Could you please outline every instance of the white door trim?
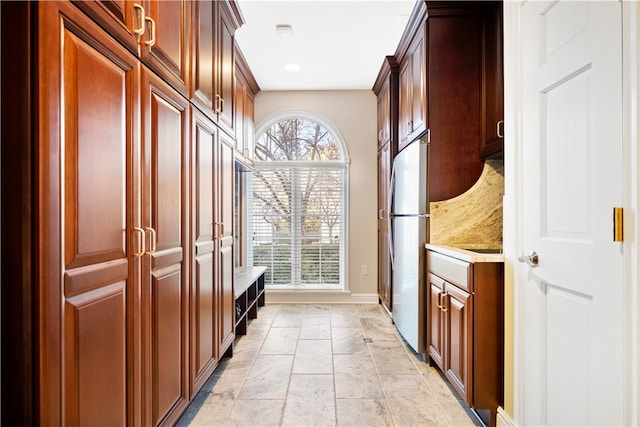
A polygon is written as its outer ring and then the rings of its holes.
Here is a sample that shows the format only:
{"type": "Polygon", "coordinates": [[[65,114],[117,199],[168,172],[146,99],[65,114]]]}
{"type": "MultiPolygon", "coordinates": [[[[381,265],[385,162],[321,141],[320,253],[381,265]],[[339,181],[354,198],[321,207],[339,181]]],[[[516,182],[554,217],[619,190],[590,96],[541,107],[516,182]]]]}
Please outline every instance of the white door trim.
{"type": "Polygon", "coordinates": [[[640,68],[638,59],[640,55],[640,8],[636,1],[622,1],[623,51],[623,95],[623,106],[624,174],[625,178],[624,199],[625,216],[624,221],[627,226],[625,230],[625,285],[624,290],[627,303],[625,316],[627,328],[625,332],[626,339],[625,360],[626,378],[624,395],[628,397],[625,404],[625,425],[639,425],[640,421],[640,342],[640,290],[638,289],[640,281],[640,226],[640,211],[639,207],[640,193],[640,134],[638,124],[640,120],[640,110],[638,104],[640,100],[640,68]]]}
{"type": "MultiPolygon", "coordinates": [[[[625,250],[624,290],[627,303],[625,309],[626,329],[624,333],[625,339],[624,372],[626,380],[624,386],[624,425],[640,425],[640,292],[639,288],[640,276],[640,135],[638,124],[640,120],[640,67],[638,59],[640,55],[640,8],[635,1],[622,1],[623,35],[623,131],[625,163],[624,168],[625,250]]],[[[514,268],[519,254],[522,250],[522,235],[525,225],[521,223],[522,199],[522,184],[518,175],[523,160],[520,146],[522,142],[520,108],[522,102],[520,72],[522,59],[520,55],[520,1],[504,1],[505,103],[505,147],[504,151],[505,167],[504,224],[505,287],[513,293],[513,307],[507,302],[507,316],[513,308],[513,326],[506,328],[506,342],[513,344],[513,372],[505,372],[505,379],[513,378],[513,384],[505,384],[505,391],[513,390],[513,396],[506,395],[505,405],[516,425],[522,425],[524,418],[524,396],[527,392],[527,385],[523,383],[523,333],[521,313],[522,297],[522,286],[527,280],[520,273],[523,269],[514,268]]],[[[506,353],[506,370],[510,368],[509,359],[511,355],[506,353]]]]}

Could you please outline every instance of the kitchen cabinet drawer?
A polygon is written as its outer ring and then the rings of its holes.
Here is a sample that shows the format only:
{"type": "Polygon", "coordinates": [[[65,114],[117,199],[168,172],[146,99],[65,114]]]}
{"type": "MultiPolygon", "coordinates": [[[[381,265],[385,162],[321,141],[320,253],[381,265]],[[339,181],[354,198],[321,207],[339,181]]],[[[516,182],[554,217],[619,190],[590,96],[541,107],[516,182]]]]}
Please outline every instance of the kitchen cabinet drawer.
{"type": "Polygon", "coordinates": [[[470,263],[431,251],[427,251],[427,264],[430,271],[447,281],[452,283],[469,292],[473,292],[472,267],[470,263]]]}

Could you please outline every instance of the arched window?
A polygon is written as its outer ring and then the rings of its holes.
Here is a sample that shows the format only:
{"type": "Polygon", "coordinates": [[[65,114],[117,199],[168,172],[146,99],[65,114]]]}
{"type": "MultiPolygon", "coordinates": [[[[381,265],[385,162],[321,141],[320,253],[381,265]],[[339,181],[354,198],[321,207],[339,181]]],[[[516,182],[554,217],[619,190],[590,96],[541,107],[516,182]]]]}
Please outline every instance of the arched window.
{"type": "Polygon", "coordinates": [[[345,279],[345,215],[348,161],[345,147],[337,132],[318,116],[300,112],[290,112],[276,116],[257,129],[255,149],[255,166],[252,189],[252,235],[251,254],[254,264],[269,267],[265,276],[267,287],[344,289],[345,279]]]}

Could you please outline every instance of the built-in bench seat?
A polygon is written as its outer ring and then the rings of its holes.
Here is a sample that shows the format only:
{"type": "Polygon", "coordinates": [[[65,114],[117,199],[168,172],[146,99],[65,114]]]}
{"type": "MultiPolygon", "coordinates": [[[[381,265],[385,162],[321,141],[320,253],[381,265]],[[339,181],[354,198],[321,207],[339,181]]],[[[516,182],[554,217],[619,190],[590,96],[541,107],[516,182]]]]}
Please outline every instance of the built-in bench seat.
{"type": "Polygon", "coordinates": [[[242,267],[236,268],[234,272],[235,276],[234,288],[235,292],[236,328],[236,336],[246,335],[248,320],[257,318],[258,307],[265,306],[265,296],[264,292],[265,284],[264,276],[267,268],[263,266],[255,266],[253,267],[242,267]]]}

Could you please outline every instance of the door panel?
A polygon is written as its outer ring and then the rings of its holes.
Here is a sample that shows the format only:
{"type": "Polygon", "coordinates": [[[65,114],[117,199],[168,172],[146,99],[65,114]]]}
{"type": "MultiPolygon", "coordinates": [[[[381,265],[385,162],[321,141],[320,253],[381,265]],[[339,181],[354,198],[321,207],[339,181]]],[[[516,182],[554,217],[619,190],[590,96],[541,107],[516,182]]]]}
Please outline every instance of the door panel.
{"type": "Polygon", "coordinates": [[[118,281],[108,283],[104,286],[66,299],[65,306],[65,330],[66,342],[64,350],[65,358],[64,380],[66,388],[65,403],[65,425],[126,425],[127,415],[127,384],[126,380],[127,360],[126,314],[127,284],[126,277],[120,277],[118,281]]]}
{"type": "Polygon", "coordinates": [[[234,144],[223,132],[219,133],[220,140],[218,145],[217,178],[216,188],[218,192],[216,198],[217,207],[216,220],[220,225],[219,229],[216,233],[217,243],[219,251],[218,258],[218,269],[216,277],[220,311],[220,352],[222,353],[233,343],[235,328],[235,299],[233,287],[233,270],[234,266],[233,253],[234,186],[234,144]]]}
{"type": "Polygon", "coordinates": [[[444,346],[443,325],[443,316],[441,310],[441,294],[444,289],[444,281],[436,276],[429,274],[429,286],[430,290],[429,301],[429,307],[427,320],[429,331],[428,352],[432,361],[439,366],[441,370],[445,370],[443,355],[444,346]]]}
{"type": "Polygon", "coordinates": [[[621,244],[612,241],[612,207],[622,205],[622,155],[621,6],[619,2],[562,2],[529,2],[519,6],[522,24],[522,108],[522,169],[519,175],[524,195],[520,219],[523,229],[522,252],[537,251],[540,266],[533,268],[522,264],[519,274],[526,286],[523,292],[523,368],[525,388],[523,425],[623,425],[624,352],[623,253],[621,244]]]}
{"type": "Polygon", "coordinates": [[[192,135],[193,157],[194,209],[192,216],[194,223],[194,261],[195,275],[192,282],[191,291],[192,310],[191,319],[192,330],[191,361],[191,388],[192,392],[200,387],[213,369],[218,359],[217,336],[217,318],[219,310],[216,304],[215,281],[216,268],[213,236],[214,230],[214,156],[218,135],[217,127],[198,110],[192,108],[192,135]]]}
{"type": "Polygon", "coordinates": [[[154,0],[146,3],[146,13],[154,22],[153,26],[147,21],[141,49],[143,60],[152,68],[169,82],[177,90],[184,96],[188,95],[189,54],[188,50],[189,24],[189,11],[190,1],[163,1],[154,0]],[[146,45],[155,35],[155,42],[150,46],[146,45]]]}
{"type": "MultiPolygon", "coordinates": [[[[63,425],[89,425],[100,423],[123,425],[129,422],[134,413],[134,381],[128,374],[136,363],[138,352],[132,338],[136,329],[135,321],[131,315],[138,302],[137,287],[139,260],[132,255],[140,249],[129,230],[136,224],[137,211],[133,201],[137,195],[134,184],[137,171],[133,154],[138,148],[136,116],[139,73],[137,60],[72,8],[56,21],[63,27],[55,30],[60,51],[47,52],[52,64],[58,64],[63,104],[56,106],[62,113],[58,127],[62,131],[60,153],[62,170],[51,171],[50,185],[61,180],[60,213],[63,220],[60,241],[63,255],[62,276],[64,280],[60,308],[62,315],[61,357],[63,425]]],[[[52,4],[49,11],[58,16],[60,11],[52,4]]],[[[61,271],[50,271],[50,277],[57,277],[61,271]]],[[[53,255],[58,248],[51,248],[53,255]]]]}
{"type": "Polygon", "coordinates": [[[185,407],[189,399],[188,384],[188,280],[187,245],[188,239],[187,216],[189,200],[187,168],[189,125],[189,107],[187,101],[153,73],[144,71],[142,88],[142,104],[144,121],[143,222],[147,237],[147,251],[149,257],[145,259],[145,272],[142,289],[147,356],[147,379],[145,383],[150,391],[151,409],[151,420],[155,424],[185,407]]]}
{"type": "Polygon", "coordinates": [[[471,382],[471,361],[469,356],[471,352],[471,323],[472,319],[471,306],[471,295],[453,286],[445,284],[446,295],[444,304],[445,315],[448,320],[444,323],[449,327],[445,332],[445,346],[447,350],[445,366],[448,366],[445,375],[457,391],[467,402],[471,402],[471,391],[473,386],[471,382]]]}

